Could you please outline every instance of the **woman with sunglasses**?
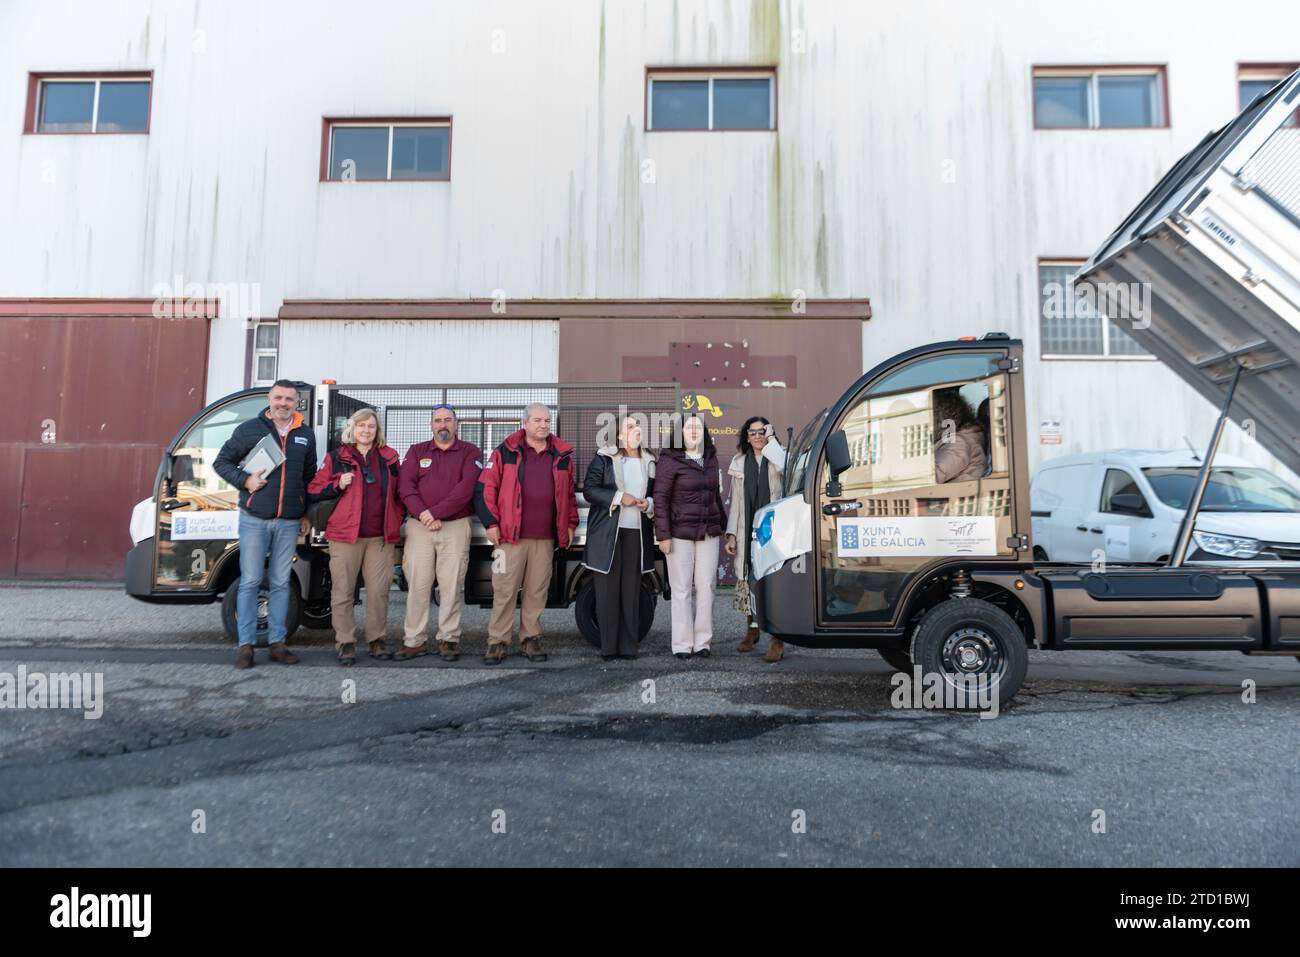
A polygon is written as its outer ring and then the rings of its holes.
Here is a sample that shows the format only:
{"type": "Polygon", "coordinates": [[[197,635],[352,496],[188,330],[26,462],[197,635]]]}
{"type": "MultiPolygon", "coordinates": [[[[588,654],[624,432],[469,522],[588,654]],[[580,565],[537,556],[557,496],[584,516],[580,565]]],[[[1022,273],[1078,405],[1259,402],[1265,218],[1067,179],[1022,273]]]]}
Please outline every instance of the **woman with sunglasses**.
{"type": "Polygon", "coordinates": [[[362,409],[350,416],[343,429],[340,447],[330,451],[307,490],[315,501],[337,500],[323,533],[329,542],[332,615],[339,664],[350,665],[356,663],[354,595],[358,573],[363,577],[366,596],[365,635],[370,658],[391,659],[386,647],[389,598],[404,511],[398,496],[398,454],[386,442],[383,429],[373,409],[362,409]]]}
{"type": "MultiPolygon", "coordinates": [[[[744,653],[753,648],[760,634],[749,607],[748,569],[751,532],[754,516],[758,510],[780,495],[785,452],[773,436],[773,427],[765,417],[755,415],[748,418],[740,431],[738,452],[731,460],[728,471],[731,483],[730,514],[726,532],[725,551],[733,557],[737,579],[735,608],[747,616],[747,632],[737,651],[744,653]]],[[[784,643],[773,636],[766,655],[767,662],[778,662],[783,655],[784,643]]]]}

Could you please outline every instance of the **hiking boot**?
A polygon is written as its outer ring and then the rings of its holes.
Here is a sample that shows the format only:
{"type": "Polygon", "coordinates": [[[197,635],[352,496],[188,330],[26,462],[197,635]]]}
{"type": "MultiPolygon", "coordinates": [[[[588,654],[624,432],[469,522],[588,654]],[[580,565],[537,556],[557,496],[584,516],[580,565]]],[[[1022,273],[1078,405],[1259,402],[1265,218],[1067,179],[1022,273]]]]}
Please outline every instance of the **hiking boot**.
{"type": "Polygon", "coordinates": [[[405,645],[393,655],[393,659],[399,661],[404,661],[423,656],[428,655],[428,643],[427,640],[415,646],[409,646],[405,645]]]}
{"type": "Polygon", "coordinates": [[[339,646],[337,653],[338,663],[343,666],[355,664],[356,659],[355,654],[355,643],[347,643],[339,646]]]}
{"type": "Polygon", "coordinates": [[[738,646],[737,651],[741,653],[745,653],[751,651],[754,647],[761,634],[757,626],[751,623],[740,645],[738,646]]]}
{"type": "Polygon", "coordinates": [[[437,642],[440,659],[447,661],[457,661],[460,655],[457,641],[451,641],[441,640],[437,642]]]}
{"type": "Polygon", "coordinates": [[[508,651],[506,642],[490,643],[489,644],[483,658],[484,663],[490,665],[494,665],[502,663],[506,658],[508,651]]]}
{"type": "Polygon", "coordinates": [[[377,639],[368,643],[368,653],[370,657],[382,660],[391,660],[394,655],[387,650],[385,641],[381,639],[377,639]]]}
{"type": "Polygon", "coordinates": [[[237,652],[235,667],[240,670],[244,670],[251,669],[254,665],[254,646],[250,644],[248,645],[240,645],[237,652]]]}
{"type": "Polygon", "coordinates": [[[299,659],[295,654],[288,649],[285,642],[281,641],[270,645],[269,656],[270,660],[278,663],[290,665],[298,663],[299,659]]]}
{"type": "Polygon", "coordinates": [[[770,642],[767,652],[765,656],[765,661],[769,663],[774,663],[781,660],[783,656],[784,646],[784,642],[773,637],[770,642]]]}
{"type": "Polygon", "coordinates": [[[535,662],[542,662],[547,660],[548,656],[542,649],[539,637],[532,637],[521,640],[521,652],[529,660],[535,662]]]}

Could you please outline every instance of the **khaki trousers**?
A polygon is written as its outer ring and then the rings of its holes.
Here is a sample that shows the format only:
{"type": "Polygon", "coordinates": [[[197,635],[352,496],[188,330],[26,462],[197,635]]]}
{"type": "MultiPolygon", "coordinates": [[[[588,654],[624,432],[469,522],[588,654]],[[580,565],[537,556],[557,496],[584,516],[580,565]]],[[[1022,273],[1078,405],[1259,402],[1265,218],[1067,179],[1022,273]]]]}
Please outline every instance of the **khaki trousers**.
{"type": "Polygon", "coordinates": [[[698,651],[709,648],[713,629],[712,614],[719,560],[719,536],[712,536],[699,541],[673,538],[671,552],[665,557],[671,592],[671,645],[673,653],[698,651]]]}
{"type": "Polygon", "coordinates": [[[520,641],[541,637],[540,615],[545,607],[553,569],[555,542],[550,539],[522,539],[516,544],[501,543],[493,552],[493,604],[488,631],[488,645],[511,643],[518,594],[522,589],[522,608],[520,614],[520,641]]]}
{"type": "Polygon", "coordinates": [[[435,582],[439,585],[439,614],[436,640],[457,643],[460,637],[464,586],[470,554],[471,529],[469,516],[443,522],[439,530],[431,531],[415,520],[407,521],[403,561],[403,571],[408,583],[407,605],[404,626],[404,644],[408,647],[416,647],[426,642],[432,590],[435,582]]]}
{"type": "Polygon", "coordinates": [[[386,640],[389,597],[395,563],[395,546],[386,544],[381,536],[358,539],[355,543],[330,542],[331,607],[336,646],[355,643],[356,621],[354,607],[355,584],[359,572],[363,576],[365,593],[365,641],[386,640]]]}

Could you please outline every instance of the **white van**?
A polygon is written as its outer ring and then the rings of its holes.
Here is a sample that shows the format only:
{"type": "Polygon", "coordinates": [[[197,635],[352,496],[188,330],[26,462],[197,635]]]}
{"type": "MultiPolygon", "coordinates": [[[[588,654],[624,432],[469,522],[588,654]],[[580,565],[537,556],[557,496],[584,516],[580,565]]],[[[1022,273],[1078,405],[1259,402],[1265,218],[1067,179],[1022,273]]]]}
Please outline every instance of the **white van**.
{"type": "MultiPolygon", "coordinates": [[[[1054,458],[1042,464],[1031,483],[1033,549],[1038,560],[1088,563],[1103,557],[1113,562],[1164,562],[1171,554],[1181,521],[1195,485],[1202,461],[1190,451],[1123,449],[1054,458]]],[[[1187,560],[1216,564],[1244,560],[1300,561],[1300,493],[1279,477],[1239,459],[1219,453],[1212,470],[1187,560]]]]}

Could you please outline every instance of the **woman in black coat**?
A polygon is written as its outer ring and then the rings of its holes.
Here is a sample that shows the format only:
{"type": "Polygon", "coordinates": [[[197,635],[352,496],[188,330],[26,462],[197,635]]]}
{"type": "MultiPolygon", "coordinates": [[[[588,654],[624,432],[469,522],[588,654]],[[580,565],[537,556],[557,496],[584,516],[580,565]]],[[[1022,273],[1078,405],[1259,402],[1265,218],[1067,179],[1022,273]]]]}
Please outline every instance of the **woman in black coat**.
{"type": "Polygon", "coordinates": [[[649,450],[641,448],[642,432],[637,418],[629,415],[622,420],[617,446],[600,448],[587,469],[583,493],[589,505],[584,562],[594,573],[596,615],[601,635],[601,656],[606,660],[636,657],[641,632],[640,609],[642,575],[654,571],[652,516],[655,460],[649,450]]]}

